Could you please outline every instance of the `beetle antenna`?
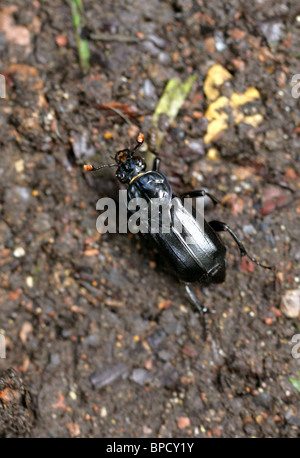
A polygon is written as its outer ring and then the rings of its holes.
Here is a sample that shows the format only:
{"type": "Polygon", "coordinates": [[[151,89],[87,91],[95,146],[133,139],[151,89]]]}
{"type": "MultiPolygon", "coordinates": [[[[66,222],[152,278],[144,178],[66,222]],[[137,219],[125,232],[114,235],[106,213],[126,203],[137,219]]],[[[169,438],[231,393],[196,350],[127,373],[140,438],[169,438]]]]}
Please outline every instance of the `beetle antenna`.
{"type": "Polygon", "coordinates": [[[137,141],[137,145],[133,148],[131,156],[132,156],[137,149],[143,144],[144,140],[144,135],[141,133],[140,132],[136,140],[137,141]]]}
{"type": "Polygon", "coordinates": [[[87,171],[96,171],[102,169],[102,168],[111,167],[117,166],[117,164],[106,164],[96,167],[90,164],[87,164],[83,166],[84,170],[87,171]]]}

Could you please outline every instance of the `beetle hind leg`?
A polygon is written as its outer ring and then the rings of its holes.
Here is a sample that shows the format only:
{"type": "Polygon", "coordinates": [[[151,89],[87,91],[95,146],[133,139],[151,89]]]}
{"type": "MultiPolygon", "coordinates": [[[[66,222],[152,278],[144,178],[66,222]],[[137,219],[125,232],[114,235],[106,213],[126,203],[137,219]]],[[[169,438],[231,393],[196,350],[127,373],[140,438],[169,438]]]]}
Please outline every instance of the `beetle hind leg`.
{"type": "Polygon", "coordinates": [[[211,275],[211,282],[216,283],[222,283],[225,281],[226,273],[226,267],[225,263],[223,264],[218,266],[213,273],[209,274],[211,275]]]}
{"type": "Polygon", "coordinates": [[[185,288],[188,295],[192,304],[194,305],[199,312],[200,313],[200,317],[201,323],[203,327],[203,337],[205,341],[207,339],[208,331],[208,325],[206,315],[208,311],[208,309],[207,308],[202,306],[198,301],[195,295],[192,291],[187,283],[185,283],[185,288]]]}
{"type": "Polygon", "coordinates": [[[241,256],[245,256],[257,265],[263,268],[271,270],[275,270],[273,266],[269,266],[262,264],[253,257],[250,256],[247,252],[244,246],[237,236],[236,235],[228,225],[222,222],[218,221],[212,221],[208,223],[212,228],[214,230],[217,232],[221,232],[225,231],[229,233],[236,243],[240,251],[241,256]]]}
{"type": "Polygon", "coordinates": [[[199,190],[194,190],[180,195],[181,200],[182,199],[186,197],[191,197],[189,198],[198,197],[204,197],[206,196],[210,198],[214,205],[216,205],[220,203],[220,201],[214,196],[205,190],[203,189],[199,190]]]}

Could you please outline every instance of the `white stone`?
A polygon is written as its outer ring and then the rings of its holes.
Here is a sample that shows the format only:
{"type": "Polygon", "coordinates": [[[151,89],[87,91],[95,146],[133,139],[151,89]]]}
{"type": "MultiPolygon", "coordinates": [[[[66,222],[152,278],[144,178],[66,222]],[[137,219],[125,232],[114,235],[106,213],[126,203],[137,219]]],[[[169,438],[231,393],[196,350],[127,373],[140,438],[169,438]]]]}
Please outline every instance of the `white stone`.
{"type": "Polygon", "coordinates": [[[293,290],[289,290],[285,292],[281,299],[281,303],[280,307],[283,314],[288,317],[291,318],[300,318],[300,289],[295,289],[293,290]]]}
{"type": "Polygon", "coordinates": [[[107,417],[107,411],[106,407],[102,407],[100,411],[100,416],[103,418],[107,417]]]}
{"type": "Polygon", "coordinates": [[[16,258],[20,258],[24,256],[25,256],[25,251],[23,247],[18,247],[14,250],[13,254],[16,258]]]}
{"type": "Polygon", "coordinates": [[[28,276],[26,279],[26,284],[29,288],[33,288],[34,284],[34,281],[32,276],[28,276]]]}
{"type": "Polygon", "coordinates": [[[25,160],[21,159],[17,161],[16,161],[14,165],[15,165],[15,169],[17,173],[22,173],[24,170],[24,161],[25,160]]]}

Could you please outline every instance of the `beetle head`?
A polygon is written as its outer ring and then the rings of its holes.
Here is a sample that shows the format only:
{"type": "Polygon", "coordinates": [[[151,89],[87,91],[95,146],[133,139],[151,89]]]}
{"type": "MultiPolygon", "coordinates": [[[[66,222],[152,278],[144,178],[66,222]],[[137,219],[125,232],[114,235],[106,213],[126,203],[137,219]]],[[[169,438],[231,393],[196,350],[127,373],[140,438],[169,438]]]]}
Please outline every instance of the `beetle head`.
{"type": "Polygon", "coordinates": [[[115,164],[109,164],[96,167],[92,165],[85,165],[84,169],[88,171],[95,171],[101,169],[105,167],[112,167],[117,166],[118,168],[116,174],[118,180],[123,183],[129,183],[132,179],[134,177],[145,170],[146,164],[144,160],[139,156],[134,156],[135,151],[140,147],[144,140],[144,135],[140,133],[137,138],[137,143],[135,147],[122,150],[117,152],[115,156],[115,164]]]}
{"type": "Polygon", "coordinates": [[[146,164],[144,160],[139,156],[135,157],[131,156],[127,158],[123,162],[119,163],[118,168],[116,174],[117,179],[121,182],[124,183],[129,183],[132,179],[134,177],[145,170],[146,166],[146,164]]]}

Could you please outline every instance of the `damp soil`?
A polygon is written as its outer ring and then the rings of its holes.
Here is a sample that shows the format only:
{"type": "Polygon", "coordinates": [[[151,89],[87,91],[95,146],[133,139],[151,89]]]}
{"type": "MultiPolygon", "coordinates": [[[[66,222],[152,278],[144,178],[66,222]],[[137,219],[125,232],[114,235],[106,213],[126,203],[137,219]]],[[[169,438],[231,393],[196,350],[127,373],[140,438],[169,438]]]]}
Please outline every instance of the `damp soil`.
{"type": "MultiPolygon", "coordinates": [[[[297,379],[300,359],[292,358],[292,337],[299,332],[299,320],[286,317],[280,310],[280,300],[287,290],[299,288],[299,171],[300,131],[299,98],[292,96],[291,78],[299,72],[300,10],[295,1],[164,1],[85,1],[86,30],[91,52],[90,71],[84,76],[80,69],[69,5],[61,0],[51,1],[7,0],[0,8],[0,72],[6,76],[7,98],[0,100],[0,331],[6,338],[6,359],[0,359],[0,436],[5,437],[285,437],[299,437],[299,393],[289,378],[297,379]],[[85,174],[81,167],[86,161],[101,164],[110,162],[112,154],[134,142],[139,130],[145,134],[147,143],[151,145],[151,117],[168,80],[173,77],[183,80],[194,73],[198,78],[172,126],[167,126],[159,152],[163,170],[176,193],[206,188],[224,204],[206,211],[207,219],[225,221],[238,235],[253,257],[277,267],[275,274],[242,259],[230,236],[222,235],[227,247],[227,276],[224,284],[206,286],[192,285],[200,302],[208,308],[209,339],[204,341],[198,313],[189,303],[184,290],[154,249],[137,236],[125,234],[99,234],[96,229],[96,202],[100,197],[117,197],[119,188],[112,168],[102,174],[85,174]],[[233,75],[223,89],[223,95],[255,87],[261,95],[256,107],[264,120],[256,127],[233,121],[210,145],[203,142],[208,122],[204,115],[208,105],[203,88],[208,69],[217,62],[233,75]]],[[[253,105],[243,108],[251,112],[253,105]]]]}

